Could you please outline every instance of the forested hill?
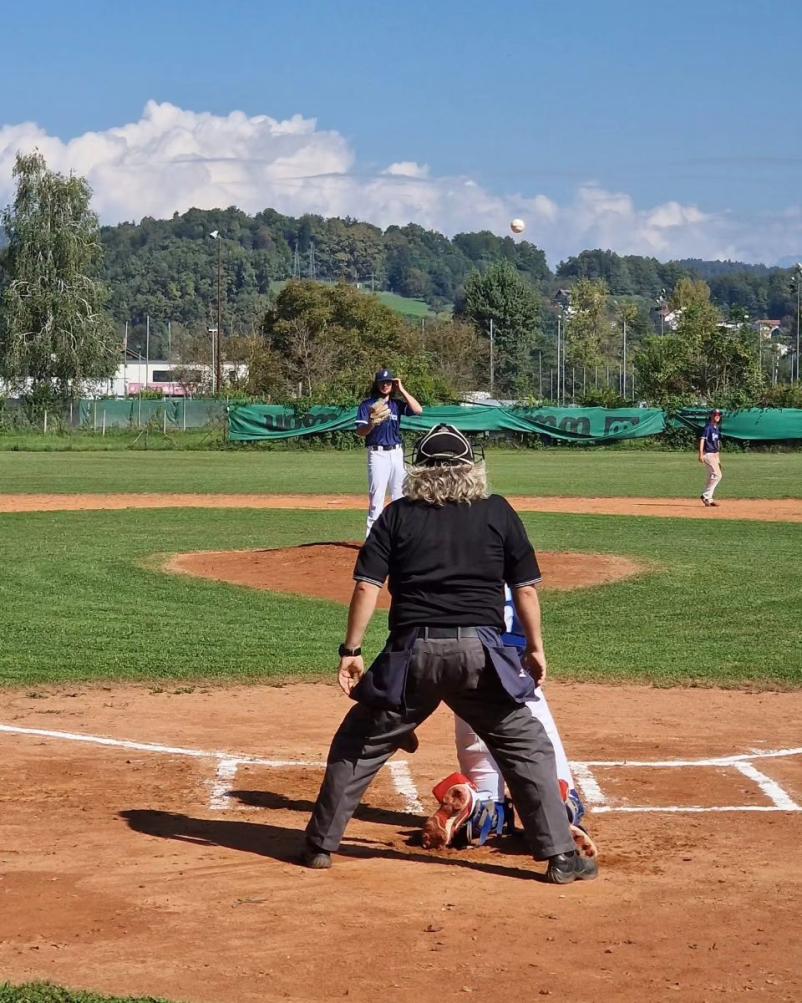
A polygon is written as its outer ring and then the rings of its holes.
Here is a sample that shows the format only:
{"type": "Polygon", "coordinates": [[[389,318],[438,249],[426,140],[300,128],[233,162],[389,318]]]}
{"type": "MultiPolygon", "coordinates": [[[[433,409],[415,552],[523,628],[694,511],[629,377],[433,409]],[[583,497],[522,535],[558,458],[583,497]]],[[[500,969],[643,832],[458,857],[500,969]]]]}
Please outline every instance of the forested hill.
{"type": "Polygon", "coordinates": [[[790,271],[731,262],[679,261],[662,263],[653,258],[618,254],[612,251],[588,250],[559,264],[555,275],[549,269],[543,251],[530,242],[499,237],[487,231],[458,234],[451,239],[413,224],[382,229],[352,218],[287,217],[269,208],[253,216],[234,208],[222,210],[192,210],[168,220],[151,219],[102,228],[106,279],[111,295],[110,307],[116,321],[140,326],[148,314],[154,321],[196,328],[212,322],[216,308],[218,249],[221,254],[225,329],[232,334],[258,329],[267,307],[272,284],[296,275],[328,281],[340,280],[423,300],[438,310],[460,299],[464,281],[470,272],[500,261],[508,261],[546,297],[580,277],[603,278],[613,295],[640,297],[652,303],[685,275],[707,279],[714,299],[722,308],[738,307],[756,316],[782,318],[791,314],[790,271]],[[222,235],[222,243],[209,237],[216,230],[222,235]]]}
{"type": "Polygon", "coordinates": [[[158,320],[178,322],[188,327],[209,321],[216,300],[217,254],[221,252],[228,329],[246,330],[263,317],[272,283],[296,276],[327,281],[341,281],[422,299],[437,309],[451,306],[469,272],[501,260],[509,261],[533,284],[540,285],[551,278],[544,253],[532,244],[483,232],[456,235],[452,240],[414,224],[384,230],[353,218],[287,217],[269,209],[252,216],[232,207],[225,210],[190,210],[169,220],[143,219],[139,224],[125,223],[101,230],[105,253],[105,278],[111,290],[111,308],[116,320],[141,324],[146,314],[158,320]],[[209,235],[216,230],[223,236],[221,245],[209,235]]]}

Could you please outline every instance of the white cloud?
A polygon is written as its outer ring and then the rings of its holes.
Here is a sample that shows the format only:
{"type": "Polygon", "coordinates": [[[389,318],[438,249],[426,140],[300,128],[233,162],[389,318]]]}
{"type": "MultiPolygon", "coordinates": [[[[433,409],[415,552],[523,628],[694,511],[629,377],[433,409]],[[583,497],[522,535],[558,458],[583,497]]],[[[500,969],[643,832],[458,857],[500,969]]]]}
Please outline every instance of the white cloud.
{"type": "Polygon", "coordinates": [[[382,173],[389,175],[417,178],[425,178],[429,176],[430,170],[429,165],[422,165],[412,161],[395,162],[385,169],[382,173]]]}
{"type": "Polygon", "coordinates": [[[0,201],[8,202],[12,191],[11,171],[16,153],[38,147],[52,168],[85,174],[95,191],[94,205],[105,223],[150,216],[169,217],[174,211],[235,205],[250,213],[269,207],[290,214],[350,215],[383,226],[413,222],[448,233],[484,229],[507,234],[509,220],[519,216],[527,222],[526,237],[545,249],[552,264],[585,248],[599,247],[666,258],[691,256],[773,262],[802,252],[802,211],[799,206],[756,219],[740,219],[733,213],[713,213],[671,200],[650,207],[638,207],[629,194],[608,191],[592,181],[579,186],[571,200],[561,205],[545,194],[501,196],[466,177],[431,176],[429,165],[399,160],[372,176],[359,172],[355,152],[340,132],[318,129],[315,119],[296,115],[284,121],[236,112],[223,116],[194,112],[151,100],[139,121],[100,132],[89,132],[65,142],[32,123],[0,125],[0,201]]]}

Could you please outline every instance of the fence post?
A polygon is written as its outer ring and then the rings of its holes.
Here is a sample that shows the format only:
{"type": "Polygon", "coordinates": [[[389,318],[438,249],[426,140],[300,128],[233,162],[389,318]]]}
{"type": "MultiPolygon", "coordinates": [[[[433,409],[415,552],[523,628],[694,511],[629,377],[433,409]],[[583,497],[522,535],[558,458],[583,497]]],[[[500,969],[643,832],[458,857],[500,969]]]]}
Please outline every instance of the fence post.
{"type": "Polygon", "coordinates": [[[47,435],[47,410],[44,411],[43,422],[43,433],[47,435]]]}
{"type": "Polygon", "coordinates": [[[167,431],[167,409],[165,403],[163,411],[163,433],[166,437],[167,431]]]}
{"type": "Polygon", "coordinates": [[[93,432],[97,432],[97,401],[96,398],[93,402],[93,432]]]}
{"type": "Polygon", "coordinates": [[[102,416],[102,435],[105,436],[106,432],[106,407],[104,403],[104,406],[102,416]]]}

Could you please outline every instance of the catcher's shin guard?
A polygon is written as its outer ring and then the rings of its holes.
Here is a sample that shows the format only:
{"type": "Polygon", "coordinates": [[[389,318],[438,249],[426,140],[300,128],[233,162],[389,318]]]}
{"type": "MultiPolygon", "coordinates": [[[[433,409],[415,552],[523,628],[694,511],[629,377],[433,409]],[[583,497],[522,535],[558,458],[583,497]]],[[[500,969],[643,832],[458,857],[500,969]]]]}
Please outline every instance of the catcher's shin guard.
{"type": "Polygon", "coordinates": [[[477,799],[478,791],[471,781],[463,774],[453,773],[435,786],[432,793],[441,805],[424,823],[422,838],[422,843],[425,848],[436,849],[451,845],[457,832],[471,816],[477,799]]]}
{"type": "Polygon", "coordinates": [[[569,788],[567,782],[563,780],[558,780],[559,784],[561,796],[566,808],[569,824],[579,826],[585,814],[585,807],[581,799],[579,794],[575,788],[569,788]]]}

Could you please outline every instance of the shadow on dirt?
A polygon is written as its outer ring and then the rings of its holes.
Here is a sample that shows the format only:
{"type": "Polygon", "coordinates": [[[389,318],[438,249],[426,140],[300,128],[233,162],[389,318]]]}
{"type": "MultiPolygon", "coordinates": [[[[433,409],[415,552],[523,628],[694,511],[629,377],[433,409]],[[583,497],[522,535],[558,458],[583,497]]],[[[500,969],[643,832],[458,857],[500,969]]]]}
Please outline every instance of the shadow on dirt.
{"type": "MultiPolygon", "coordinates": [[[[134,831],[147,835],[206,847],[217,846],[241,852],[252,853],[284,863],[296,863],[303,840],[303,830],[285,828],[263,823],[200,819],[176,813],[144,809],[128,809],[118,814],[134,831]]],[[[539,881],[544,881],[543,875],[532,870],[501,865],[485,860],[471,859],[471,851],[422,852],[413,848],[408,852],[381,842],[355,838],[343,845],[336,856],[354,859],[381,859],[405,861],[450,867],[459,867],[499,876],[539,881]]],[[[409,833],[400,835],[413,836],[409,833]]]]}
{"type": "MultiPolygon", "coordinates": [[[[228,797],[250,807],[278,810],[288,810],[301,812],[307,815],[311,814],[315,802],[305,799],[291,798],[277,792],[245,790],[232,790],[227,792],[228,797]]],[[[356,810],[354,819],[399,827],[421,827],[424,818],[414,814],[402,812],[361,804],[356,810]]]]}

